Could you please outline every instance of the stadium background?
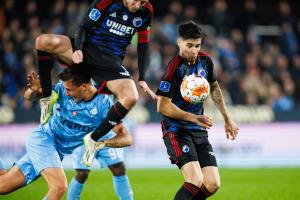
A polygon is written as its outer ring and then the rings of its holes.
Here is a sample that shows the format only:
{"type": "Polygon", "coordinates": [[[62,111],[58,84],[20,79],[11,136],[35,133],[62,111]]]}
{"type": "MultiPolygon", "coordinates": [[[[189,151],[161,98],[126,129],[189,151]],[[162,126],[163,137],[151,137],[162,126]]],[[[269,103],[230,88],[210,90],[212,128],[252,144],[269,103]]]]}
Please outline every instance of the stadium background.
{"type": "MultiPolygon", "coordinates": [[[[210,132],[210,138],[215,149],[222,176],[222,188],[213,199],[300,199],[299,187],[300,183],[300,39],[300,1],[260,1],[254,0],[238,1],[234,0],[196,1],[189,0],[175,1],[166,0],[160,1],[150,0],[154,8],[154,20],[152,25],[150,58],[146,78],[151,87],[155,90],[170,58],[177,52],[176,41],[176,31],[178,23],[185,20],[192,19],[201,23],[207,35],[204,41],[202,50],[210,54],[214,62],[219,82],[232,117],[240,125],[240,134],[235,142],[226,141],[221,117],[209,99],[207,103],[205,113],[213,117],[217,124],[210,132]]],[[[24,144],[26,137],[37,124],[39,116],[39,106],[37,102],[24,101],[22,96],[26,87],[26,73],[36,69],[34,46],[35,37],[42,33],[49,33],[73,35],[76,28],[90,1],[79,1],[49,0],[39,1],[3,0],[0,5],[0,157],[8,167],[25,152],[24,144]]],[[[126,163],[130,169],[129,173],[137,199],[170,199],[180,185],[182,180],[175,168],[170,166],[162,141],[159,122],[160,116],[156,112],[155,103],[140,91],[140,99],[137,105],[127,118],[126,122],[129,127],[134,140],[133,146],[126,149],[126,163]],[[170,186],[164,193],[156,188],[164,187],[163,183],[170,186]],[[149,195],[144,191],[145,187],[149,188],[149,195]]],[[[93,194],[101,194],[101,188],[111,194],[102,194],[102,199],[115,199],[107,170],[93,173],[83,198],[90,199],[93,194]]],[[[26,199],[42,199],[41,188],[45,189],[45,184],[41,179],[38,183],[7,197],[0,196],[0,199],[24,199],[21,195],[27,194],[26,199]]],[[[136,40],[134,39],[127,52],[124,64],[137,79],[137,67],[136,40]]],[[[67,158],[64,164],[67,168],[71,168],[71,159],[67,158]]],[[[62,68],[56,64],[53,76],[62,68]]],[[[68,171],[69,177],[73,171],[68,171]]]]}

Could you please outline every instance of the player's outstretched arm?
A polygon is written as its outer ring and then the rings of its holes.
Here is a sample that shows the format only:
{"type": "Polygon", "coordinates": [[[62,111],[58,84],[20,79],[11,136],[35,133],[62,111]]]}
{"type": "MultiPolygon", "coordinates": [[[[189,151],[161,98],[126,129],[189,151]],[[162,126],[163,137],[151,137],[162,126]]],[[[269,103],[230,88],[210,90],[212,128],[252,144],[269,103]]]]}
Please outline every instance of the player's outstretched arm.
{"type": "Polygon", "coordinates": [[[28,89],[25,91],[24,95],[24,99],[31,100],[33,100],[41,94],[41,87],[39,77],[34,71],[31,71],[27,76],[27,85],[28,89]]]}
{"type": "Polygon", "coordinates": [[[110,147],[118,148],[121,147],[130,146],[132,143],[132,138],[129,133],[127,128],[122,124],[118,124],[112,129],[116,134],[116,136],[112,138],[101,142],[102,144],[103,142],[105,146],[110,147]]]}
{"type": "Polygon", "coordinates": [[[159,112],[166,116],[170,117],[170,118],[182,120],[191,122],[199,125],[206,128],[210,128],[213,124],[213,120],[209,117],[202,115],[196,115],[192,113],[187,112],[182,110],[172,103],[171,99],[167,97],[162,96],[158,96],[157,108],[157,112],[159,112]]]}
{"type": "Polygon", "coordinates": [[[217,107],[221,113],[225,122],[225,126],[224,126],[227,138],[233,140],[236,138],[239,129],[235,122],[231,119],[228,113],[226,108],[221,90],[217,81],[210,83],[211,95],[212,99],[217,107]]]}

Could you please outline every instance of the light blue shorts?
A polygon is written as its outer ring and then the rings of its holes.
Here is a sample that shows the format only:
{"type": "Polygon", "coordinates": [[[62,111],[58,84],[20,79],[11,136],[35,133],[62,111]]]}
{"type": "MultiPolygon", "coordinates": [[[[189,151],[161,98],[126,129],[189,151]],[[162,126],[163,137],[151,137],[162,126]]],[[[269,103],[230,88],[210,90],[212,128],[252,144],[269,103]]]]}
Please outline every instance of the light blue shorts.
{"type": "MultiPolygon", "coordinates": [[[[123,148],[118,148],[104,147],[104,148],[100,150],[96,153],[95,158],[99,163],[100,167],[105,167],[113,165],[117,163],[125,161],[124,160],[124,153],[123,148]]],[[[76,169],[83,169],[90,170],[90,167],[88,167],[85,165],[81,163],[82,155],[84,154],[85,146],[83,145],[81,145],[74,150],[72,156],[73,154],[73,168],[76,169]]]]}
{"type": "Polygon", "coordinates": [[[20,160],[15,163],[19,168],[24,175],[25,176],[25,180],[24,184],[26,185],[30,183],[38,177],[40,176],[41,171],[47,168],[62,168],[62,163],[63,155],[58,152],[55,146],[55,143],[52,137],[48,133],[41,130],[42,129],[36,129],[32,134],[27,140],[26,144],[26,148],[27,152],[20,160]]]}

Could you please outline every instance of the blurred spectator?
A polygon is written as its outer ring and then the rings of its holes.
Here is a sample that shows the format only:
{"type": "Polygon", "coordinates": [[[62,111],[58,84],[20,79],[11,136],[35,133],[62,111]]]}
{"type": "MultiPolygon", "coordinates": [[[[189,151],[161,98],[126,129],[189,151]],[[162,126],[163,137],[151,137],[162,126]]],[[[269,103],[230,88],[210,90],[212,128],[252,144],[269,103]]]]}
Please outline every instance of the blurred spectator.
{"type": "MultiPolygon", "coordinates": [[[[153,9],[160,9],[161,17],[155,13],[151,29],[151,42],[149,66],[146,73],[146,78],[151,88],[156,89],[169,61],[177,52],[176,40],[177,36],[177,27],[180,22],[191,19],[202,23],[207,36],[202,41],[202,51],[208,52],[213,61],[219,83],[224,93],[227,102],[233,105],[268,105],[276,111],[288,111],[296,108],[300,109],[300,56],[299,51],[300,39],[300,19],[296,14],[300,12],[300,7],[291,4],[300,5],[293,1],[282,1],[275,3],[268,0],[263,2],[256,0],[234,1],[221,0],[196,2],[192,1],[178,0],[174,1],[166,0],[169,5],[168,9],[158,6],[153,9]],[[253,25],[273,24],[278,25],[278,33],[269,35],[267,28],[257,32],[253,25]],[[271,11],[267,13],[259,7],[262,3],[267,4],[271,11]],[[269,21],[265,19],[266,15],[269,21]]],[[[37,120],[39,113],[39,104],[24,101],[22,97],[26,84],[26,74],[33,70],[37,71],[34,48],[35,38],[42,33],[66,34],[73,37],[81,19],[86,12],[90,1],[66,0],[45,1],[30,0],[24,1],[6,0],[0,2],[0,106],[5,106],[0,112],[6,111],[11,120],[15,118],[15,122],[24,122],[28,120],[37,120]],[[30,119],[19,118],[24,115],[34,116],[30,119]]],[[[137,63],[136,43],[134,39],[127,52],[123,64],[128,68],[136,81],[138,72],[137,63]]],[[[151,115],[150,120],[156,119],[155,105],[144,91],[140,91],[139,107],[147,107],[151,115]]],[[[53,72],[53,76],[61,68],[56,65],[53,72]]]]}

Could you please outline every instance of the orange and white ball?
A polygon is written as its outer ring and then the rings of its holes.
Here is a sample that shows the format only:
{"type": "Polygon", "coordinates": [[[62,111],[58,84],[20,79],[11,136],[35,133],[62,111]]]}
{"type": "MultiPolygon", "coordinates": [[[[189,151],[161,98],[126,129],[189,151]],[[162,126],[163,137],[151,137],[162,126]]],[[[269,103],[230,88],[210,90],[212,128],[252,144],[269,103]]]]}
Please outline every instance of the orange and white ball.
{"type": "Polygon", "coordinates": [[[207,98],[210,90],[208,81],[204,78],[204,77],[193,74],[192,75],[186,76],[184,78],[181,84],[180,91],[183,98],[186,102],[193,104],[199,103],[203,103],[207,98]]]}

